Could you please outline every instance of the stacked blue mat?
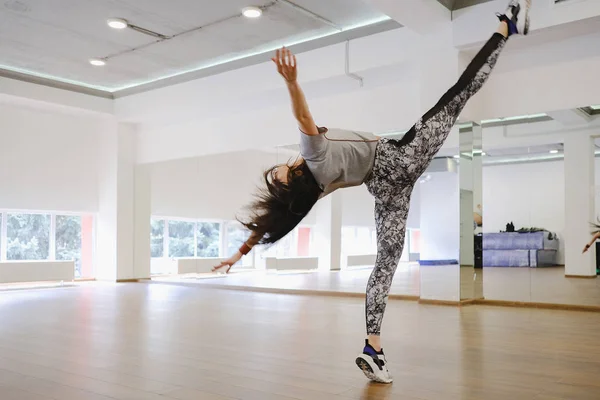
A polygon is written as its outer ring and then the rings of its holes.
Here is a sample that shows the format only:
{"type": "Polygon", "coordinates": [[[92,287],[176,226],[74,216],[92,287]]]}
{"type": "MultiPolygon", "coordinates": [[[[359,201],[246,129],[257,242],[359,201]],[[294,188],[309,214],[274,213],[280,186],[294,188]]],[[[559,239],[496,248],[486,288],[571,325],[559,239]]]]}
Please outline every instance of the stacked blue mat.
{"type": "Polygon", "coordinates": [[[492,233],[483,233],[483,267],[540,267],[553,266],[557,265],[557,254],[559,247],[559,241],[555,234],[545,231],[520,233],[514,232],[492,233]]]}

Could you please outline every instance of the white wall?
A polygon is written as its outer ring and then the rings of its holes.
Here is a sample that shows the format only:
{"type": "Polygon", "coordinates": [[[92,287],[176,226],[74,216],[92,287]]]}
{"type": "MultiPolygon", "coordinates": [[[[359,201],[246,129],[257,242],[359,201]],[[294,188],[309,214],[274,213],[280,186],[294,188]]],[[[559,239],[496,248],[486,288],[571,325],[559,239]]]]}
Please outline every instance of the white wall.
{"type": "Polygon", "coordinates": [[[96,155],[100,136],[106,122],[98,117],[56,112],[0,103],[0,208],[63,211],[81,211],[94,212],[98,210],[98,159],[96,155]]]}
{"type": "Polygon", "coordinates": [[[216,219],[233,220],[243,207],[251,201],[257,185],[261,184],[262,172],[268,167],[277,163],[277,155],[255,150],[251,151],[206,156],[151,164],[151,184],[152,214],[160,216],[206,219],[216,219]]]}

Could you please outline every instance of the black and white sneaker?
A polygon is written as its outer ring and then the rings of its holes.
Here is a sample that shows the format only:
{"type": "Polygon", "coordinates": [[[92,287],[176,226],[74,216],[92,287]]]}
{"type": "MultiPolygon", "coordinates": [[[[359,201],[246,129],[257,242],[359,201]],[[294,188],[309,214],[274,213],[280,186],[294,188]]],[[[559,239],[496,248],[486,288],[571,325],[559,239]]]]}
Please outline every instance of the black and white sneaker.
{"type": "Polygon", "coordinates": [[[509,35],[518,34],[527,35],[529,31],[530,21],[529,13],[531,6],[531,0],[510,0],[506,13],[498,16],[501,21],[507,21],[509,28],[509,35]]]}
{"type": "Polygon", "coordinates": [[[387,361],[383,352],[383,349],[378,352],[365,340],[365,346],[362,353],[356,359],[356,364],[363,372],[368,379],[376,382],[388,384],[394,381],[387,368],[387,361]]]}

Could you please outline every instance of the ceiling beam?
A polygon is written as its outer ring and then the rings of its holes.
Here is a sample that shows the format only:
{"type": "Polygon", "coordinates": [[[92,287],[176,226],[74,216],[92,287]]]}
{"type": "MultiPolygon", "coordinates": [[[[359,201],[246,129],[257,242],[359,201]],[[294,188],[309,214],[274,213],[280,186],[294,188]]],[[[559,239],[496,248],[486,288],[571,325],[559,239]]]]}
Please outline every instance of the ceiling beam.
{"type": "Polygon", "coordinates": [[[437,1],[433,0],[367,0],[374,6],[404,26],[420,34],[426,34],[432,31],[433,27],[442,23],[451,21],[451,11],[437,1]]]}
{"type": "Polygon", "coordinates": [[[453,11],[487,2],[494,0],[436,0],[446,8],[451,11],[453,11]]]}
{"type": "Polygon", "coordinates": [[[547,114],[552,118],[558,122],[565,126],[574,126],[588,124],[593,119],[588,115],[578,109],[573,109],[569,110],[565,110],[549,112],[547,114]]]}

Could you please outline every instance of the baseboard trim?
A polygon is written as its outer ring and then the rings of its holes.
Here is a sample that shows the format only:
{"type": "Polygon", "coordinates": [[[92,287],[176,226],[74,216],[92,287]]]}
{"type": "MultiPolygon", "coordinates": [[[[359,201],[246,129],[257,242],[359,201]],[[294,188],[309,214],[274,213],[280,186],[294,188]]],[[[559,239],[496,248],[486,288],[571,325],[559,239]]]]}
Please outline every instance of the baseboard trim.
{"type": "Polygon", "coordinates": [[[506,307],[531,308],[546,309],[558,310],[577,311],[600,312],[600,306],[590,305],[577,305],[571,304],[549,303],[529,302],[496,300],[481,299],[475,300],[474,304],[479,305],[484,305],[506,307]]]}
{"type": "Polygon", "coordinates": [[[588,276],[580,275],[565,275],[566,278],[584,279],[596,279],[598,275],[592,275],[588,276]]]}
{"type": "Polygon", "coordinates": [[[134,279],[117,279],[116,282],[119,283],[136,283],[140,281],[140,279],[136,279],[138,278],[134,279]]]}
{"type": "Polygon", "coordinates": [[[462,300],[458,301],[445,300],[425,299],[418,299],[419,304],[430,305],[452,306],[456,307],[460,307],[473,305],[477,304],[477,300],[473,299],[462,300]]]}
{"type": "Polygon", "coordinates": [[[458,301],[443,300],[427,299],[419,299],[418,302],[419,304],[430,305],[451,306],[456,306],[456,307],[460,306],[460,302],[458,301]]]}

